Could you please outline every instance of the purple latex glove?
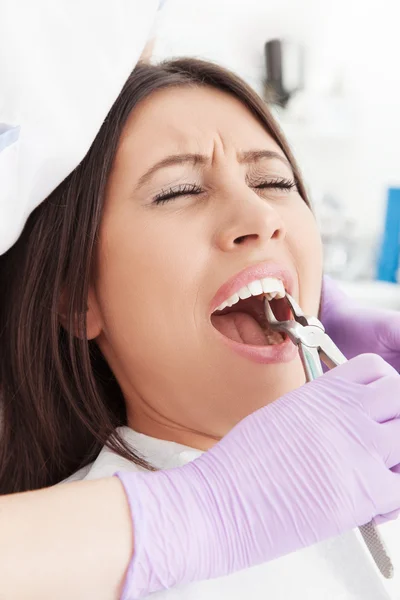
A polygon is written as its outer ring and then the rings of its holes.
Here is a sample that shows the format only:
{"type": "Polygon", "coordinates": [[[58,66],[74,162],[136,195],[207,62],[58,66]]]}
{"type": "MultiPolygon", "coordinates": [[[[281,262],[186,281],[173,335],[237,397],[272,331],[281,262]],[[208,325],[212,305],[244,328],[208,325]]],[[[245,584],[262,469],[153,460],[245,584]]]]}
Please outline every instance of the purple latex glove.
{"type": "Polygon", "coordinates": [[[360,354],[370,352],[378,354],[400,373],[400,313],[395,311],[375,309],[364,307],[346,295],[331,278],[324,276],[321,311],[321,320],[328,334],[348,359],[360,354]]]}
{"type": "Polygon", "coordinates": [[[392,515],[400,506],[400,475],[389,470],[400,462],[400,376],[377,355],[362,355],[288,394],[244,419],[210,450],[191,463],[171,470],[145,473],[118,472],[127,494],[133,519],[135,550],[124,587],[123,600],[139,598],[155,591],[196,580],[217,577],[278,557],[337,535],[368,522],[378,515],[392,515]]]}

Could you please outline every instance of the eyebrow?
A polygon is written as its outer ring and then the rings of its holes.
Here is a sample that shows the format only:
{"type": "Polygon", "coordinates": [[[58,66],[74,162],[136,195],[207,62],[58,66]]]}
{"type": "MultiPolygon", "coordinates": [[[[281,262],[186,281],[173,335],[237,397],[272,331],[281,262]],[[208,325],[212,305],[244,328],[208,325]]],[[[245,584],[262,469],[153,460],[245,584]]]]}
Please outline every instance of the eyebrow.
{"type": "Polygon", "coordinates": [[[248,164],[256,162],[263,159],[267,159],[271,160],[276,159],[280,160],[280,161],[292,170],[292,166],[286,157],[278,152],[266,150],[250,150],[239,154],[239,162],[243,164],[248,164]]]}
{"type": "MultiPolygon", "coordinates": [[[[171,166],[190,163],[194,166],[203,165],[207,164],[210,160],[210,156],[194,153],[188,153],[184,154],[180,154],[170,155],[157,162],[146,171],[139,179],[136,189],[138,189],[145,185],[158,170],[171,166]]],[[[278,159],[286,166],[292,169],[290,164],[286,157],[277,152],[268,150],[250,150],[238,154],[239,163],[244,164],[249,164],[257,162],[264,159],[270,159],[268,160],[278,159]]]]}
{"type": "Polygon", "coordinates": [[[145,172],[140,178],[137,185],[137,189],[141,187],[148,182],[155,172],[163,168],[175,165],[182,164],[191,163],[195,166],[200,164],[204,165],[209,161],[209,157],[205,155],[197,154],[178,154],[174,155],[170,155],[164,158],[156,163],[145,172]]]}

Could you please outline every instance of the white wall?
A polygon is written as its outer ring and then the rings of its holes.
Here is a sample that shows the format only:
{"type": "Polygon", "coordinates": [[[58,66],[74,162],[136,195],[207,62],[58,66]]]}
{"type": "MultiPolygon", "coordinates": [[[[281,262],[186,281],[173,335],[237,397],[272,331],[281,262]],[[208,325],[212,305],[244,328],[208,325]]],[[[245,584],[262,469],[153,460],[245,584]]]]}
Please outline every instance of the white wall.
{"type": "Polygon", "coordinates": [[[260,92],[264,69],[263,46],[272,37],[289,37],[303,42],[307,47],[309,67],[307,73],[309,110],[311,118],[328,107],[327,95],[335,79],[340,77],[344,94],[342,105],[348,122],[344,134],[318,133],[320,126],[316,125],[317,134],[306,127],[291,136],[315,202],[325,192],[335,193],[346,205],[350,216],[356,217],[359,229],[374,234],[380,231],[383,223],[386,189],[389,184],[400,185],[400,0],[255,0],[168,0],[161,17],[158,42],[156,46],[156,58],[183,55],[193,55],[212,59],[235,70],[260,92]]]}

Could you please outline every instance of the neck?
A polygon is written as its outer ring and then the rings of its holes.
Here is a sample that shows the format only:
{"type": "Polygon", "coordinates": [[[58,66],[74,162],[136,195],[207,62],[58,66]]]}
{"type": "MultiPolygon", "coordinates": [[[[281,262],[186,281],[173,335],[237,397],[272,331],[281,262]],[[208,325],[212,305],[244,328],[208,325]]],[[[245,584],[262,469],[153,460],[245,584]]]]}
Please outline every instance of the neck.
{"type": "Polygon", "coordinates": [[[170,420],[159,415],[149,415],[141,413],[130,414],[128,410],[128,426],[135,431],[149,436],[155,438],[170,441],[196,449],[206,451],[216,444],[221,439],[208,433],[188,428],[179,423],[170,420]]]}

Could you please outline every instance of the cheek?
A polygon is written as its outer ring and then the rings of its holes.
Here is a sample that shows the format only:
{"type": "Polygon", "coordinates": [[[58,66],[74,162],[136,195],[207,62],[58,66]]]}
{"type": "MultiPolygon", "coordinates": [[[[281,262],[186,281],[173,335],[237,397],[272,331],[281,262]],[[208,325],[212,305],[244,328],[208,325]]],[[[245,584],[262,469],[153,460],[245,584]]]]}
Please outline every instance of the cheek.
{"type": "Polygon", "coordinates": [[[168,324],[172,322],[175,328],[183,321],[185,313],[182,309],[182,304],[193,304],[190,297],[197,288],[194,281],[198,276],[200,263],[205,260],[203,248],[193,248],[193,236],[187,227],[178,226],[179,219],[165,223],[153,213],[149,215],[133,211],[129,214],[115,211],[104,218],[101,231],[98,270],[97,290],[106,329],[123,327],[126,334],[150,338],[154,334],[158,339],[171,334],[168,324]],[[181,249],[191,248],[190,253],[181,249]]]}
{"type": "Polygon", "coordinates": [[[296,209],[291,211],[286,221],[287,225],[287,237],[288,243],[298,275],[299,281],[299,297],[300,303],[304,311],[317,316],[320,301],[323,259],[321,238],[314,215],[303,201],[296,209]]]}

